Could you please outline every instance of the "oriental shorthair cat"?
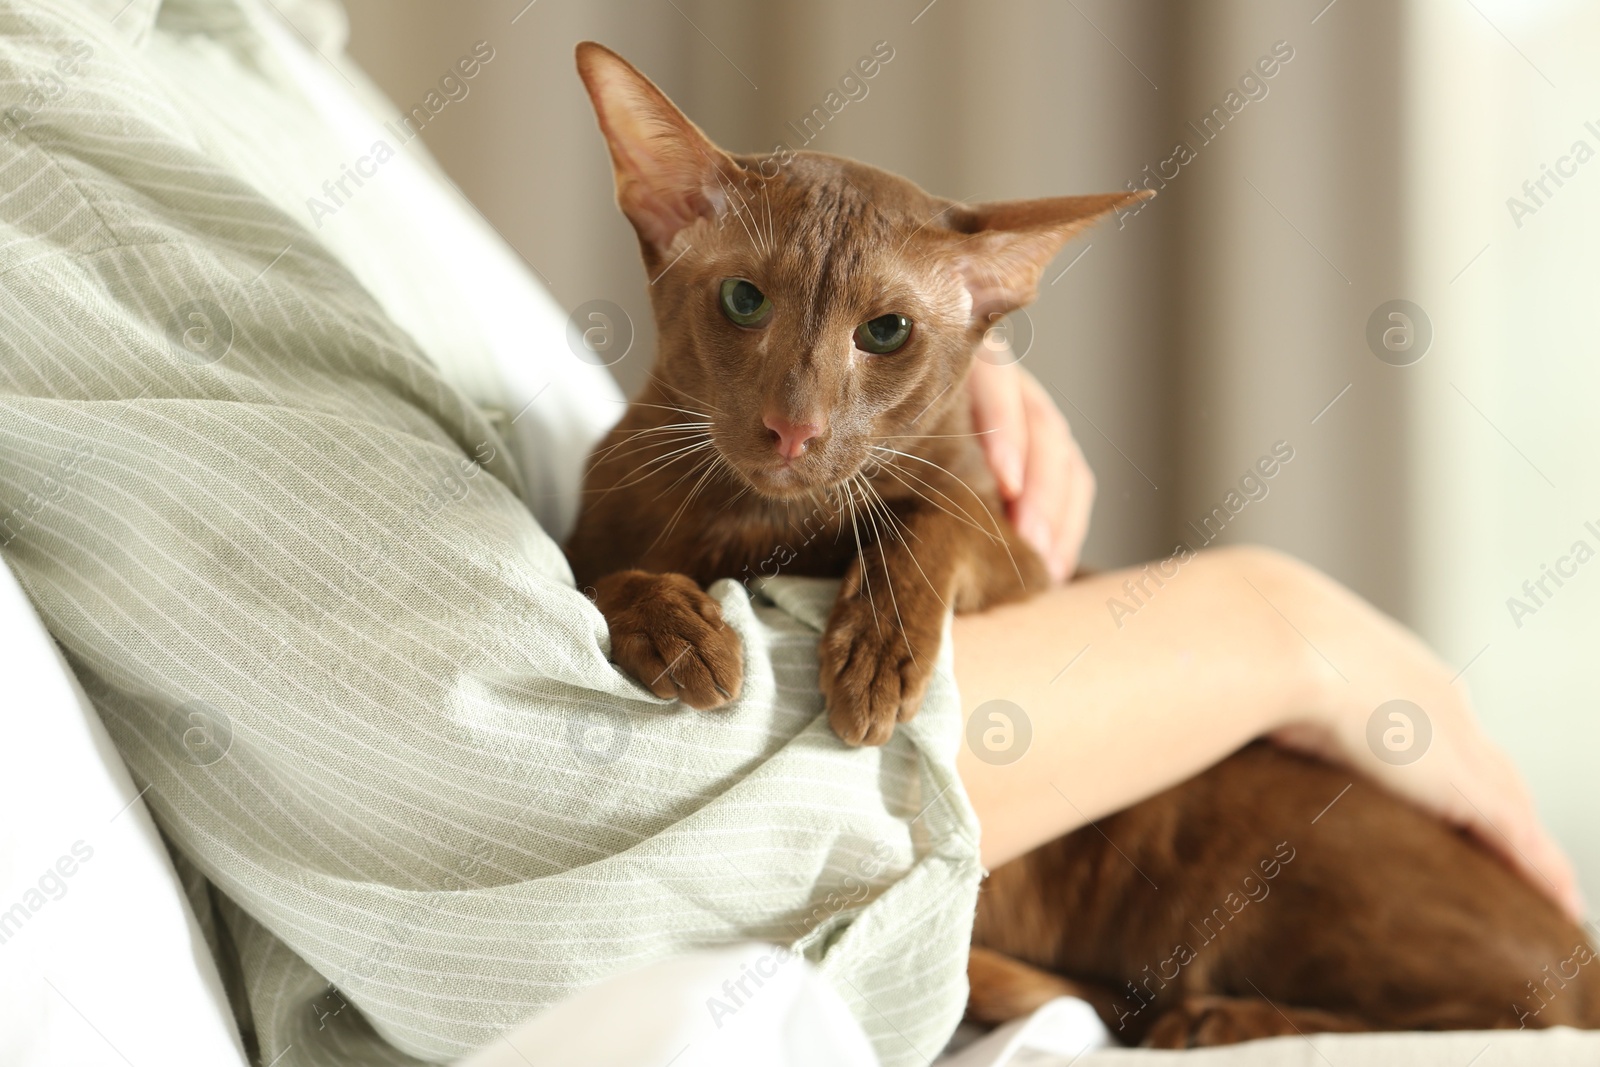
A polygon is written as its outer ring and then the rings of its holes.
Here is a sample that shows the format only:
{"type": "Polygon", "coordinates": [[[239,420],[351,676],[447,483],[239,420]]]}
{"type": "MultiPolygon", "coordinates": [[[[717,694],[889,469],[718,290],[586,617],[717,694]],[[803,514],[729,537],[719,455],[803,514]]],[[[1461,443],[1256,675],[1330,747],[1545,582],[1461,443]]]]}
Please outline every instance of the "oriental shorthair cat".
{"type": "MultiPolygon", "coordinates": [[[[703,710],[724,706],[741,693],[742,648],[704,587],[715,580],[781,573],[842,579],[820,646],[820,683],[832,729],[846,746],[881,745],[919,709],[938,652],[944,616],[1024,598],[1047,586],[1045,566],[1008,523],[971,424],[963,381],[992,321],[1032,300],[1042,271],[1072,235],[1146,194],[1129,193],[970,204],[934,197],[901,178],[858,162],[806,151],[744,156],[720,150],[647,79],[610,50],[585,42],[576,57],[610,152],[619,206],[637,231],[660,341],[651,378],[589,462],[583,511],[566,551],[575,576],[608,620],[613,661],[657,695],[703,710]]],[[[969,1018],[999,1024],[1065,992],[1088,998],[1121,1040],[1173,1048],[1300,1032],[1600,1025],[1600,972],[1585,932],[1474,842],[1349,773],[1256,743],[1190,781],[996,869],[981,891],[970,966],[969,1018]]]]}

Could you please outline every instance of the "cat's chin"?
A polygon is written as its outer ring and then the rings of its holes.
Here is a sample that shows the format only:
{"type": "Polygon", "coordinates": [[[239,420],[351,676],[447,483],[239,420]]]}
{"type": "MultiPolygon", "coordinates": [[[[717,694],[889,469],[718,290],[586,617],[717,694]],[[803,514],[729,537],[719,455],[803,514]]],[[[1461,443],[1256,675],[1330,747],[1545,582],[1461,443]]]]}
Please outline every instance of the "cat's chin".
{"type": "Polygon", "coordinates": [[[744,479],[759,496],[776,501],[791,501],[814,498],[831,487],[832,483],[820,481],[788,464],[751,471],[745,470],[740,472],[744,479]]]}

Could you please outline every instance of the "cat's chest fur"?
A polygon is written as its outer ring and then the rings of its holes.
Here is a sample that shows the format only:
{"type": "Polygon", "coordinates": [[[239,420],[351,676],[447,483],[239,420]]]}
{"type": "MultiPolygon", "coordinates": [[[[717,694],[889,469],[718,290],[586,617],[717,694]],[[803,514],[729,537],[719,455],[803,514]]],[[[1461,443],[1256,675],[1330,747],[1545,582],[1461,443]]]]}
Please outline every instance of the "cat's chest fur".
{"type": "Polygon", "coordinates": [[[823,498],[785,503],[755,501],[742,508],[737,505],[706,515],[705,525],[696,539],[702,551],[708,548],[715,559],[711,569],[720,573],[695,575],[705,581],[728,577],[744,581],[781,575],[838,577],[858,552],[858,543],[870,544],[877,540],[883,519],[869,522],[856,504],[856,523],[851,523],[852,502],[841,493],[823,498]]]}

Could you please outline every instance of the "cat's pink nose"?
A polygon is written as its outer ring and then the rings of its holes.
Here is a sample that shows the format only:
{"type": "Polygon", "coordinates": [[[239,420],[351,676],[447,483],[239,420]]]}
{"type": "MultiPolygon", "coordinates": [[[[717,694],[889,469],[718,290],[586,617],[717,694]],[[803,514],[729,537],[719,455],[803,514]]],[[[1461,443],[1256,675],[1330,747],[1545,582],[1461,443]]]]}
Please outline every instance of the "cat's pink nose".
{"type": "Polygon", "coordinates": [[[768,414],[764,416],[764,424],[772,433],[775,447],[781,457],[791,460],[797,458],[805,452],[808,442],[820,435],[822,429],[816,422],[797,423],[778,415],[768,414]]]}

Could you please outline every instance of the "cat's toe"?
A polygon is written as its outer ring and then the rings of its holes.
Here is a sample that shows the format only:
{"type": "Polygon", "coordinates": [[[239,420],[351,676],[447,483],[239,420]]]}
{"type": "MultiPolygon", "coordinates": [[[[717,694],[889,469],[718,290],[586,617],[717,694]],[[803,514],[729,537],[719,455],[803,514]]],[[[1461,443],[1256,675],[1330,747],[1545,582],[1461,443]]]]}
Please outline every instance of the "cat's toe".
{"type": "Polygon", "coordinates": [[[846,744],[880,746],[891,738],[896,722],[909,720],[916,713],[926,689],[928,671],[894,621],[872,613],[865,601],[855,601],[852,608],[835,612],[821,643],[821,686],[828,709],[830,726],[846,744]]]}
{"type": "Polygon", "coordinates": [[[874,704],[869,697],[864,698],[855,692],[832,696],[827,699],[830,726],[838,737],[850,746],[878,746],[886,743],[892,736],[897,717],[892,710],[885,714],[884,704],[874,704]]]}
{"type": "Polygon", "coordinates": [[[737,698],[742,688],[742,648],[737,634],[723,622],[717,602],[683,575],[651,574],[634,579],[625,605],[616,606],[607,614],[614,662],[660,698],[678,700],[701,711],[721,707],[737,698]]]}
{"type": "Polygon", "coordinates": [[[659,698],[680,700],[686,705],[702,710],[718,709],[737,698],[741,689],[742,653],[736,638],[690,623],[685,632],[663,631],[648,634],[634,633],[614,637],[614,660],[659,698]]]}

